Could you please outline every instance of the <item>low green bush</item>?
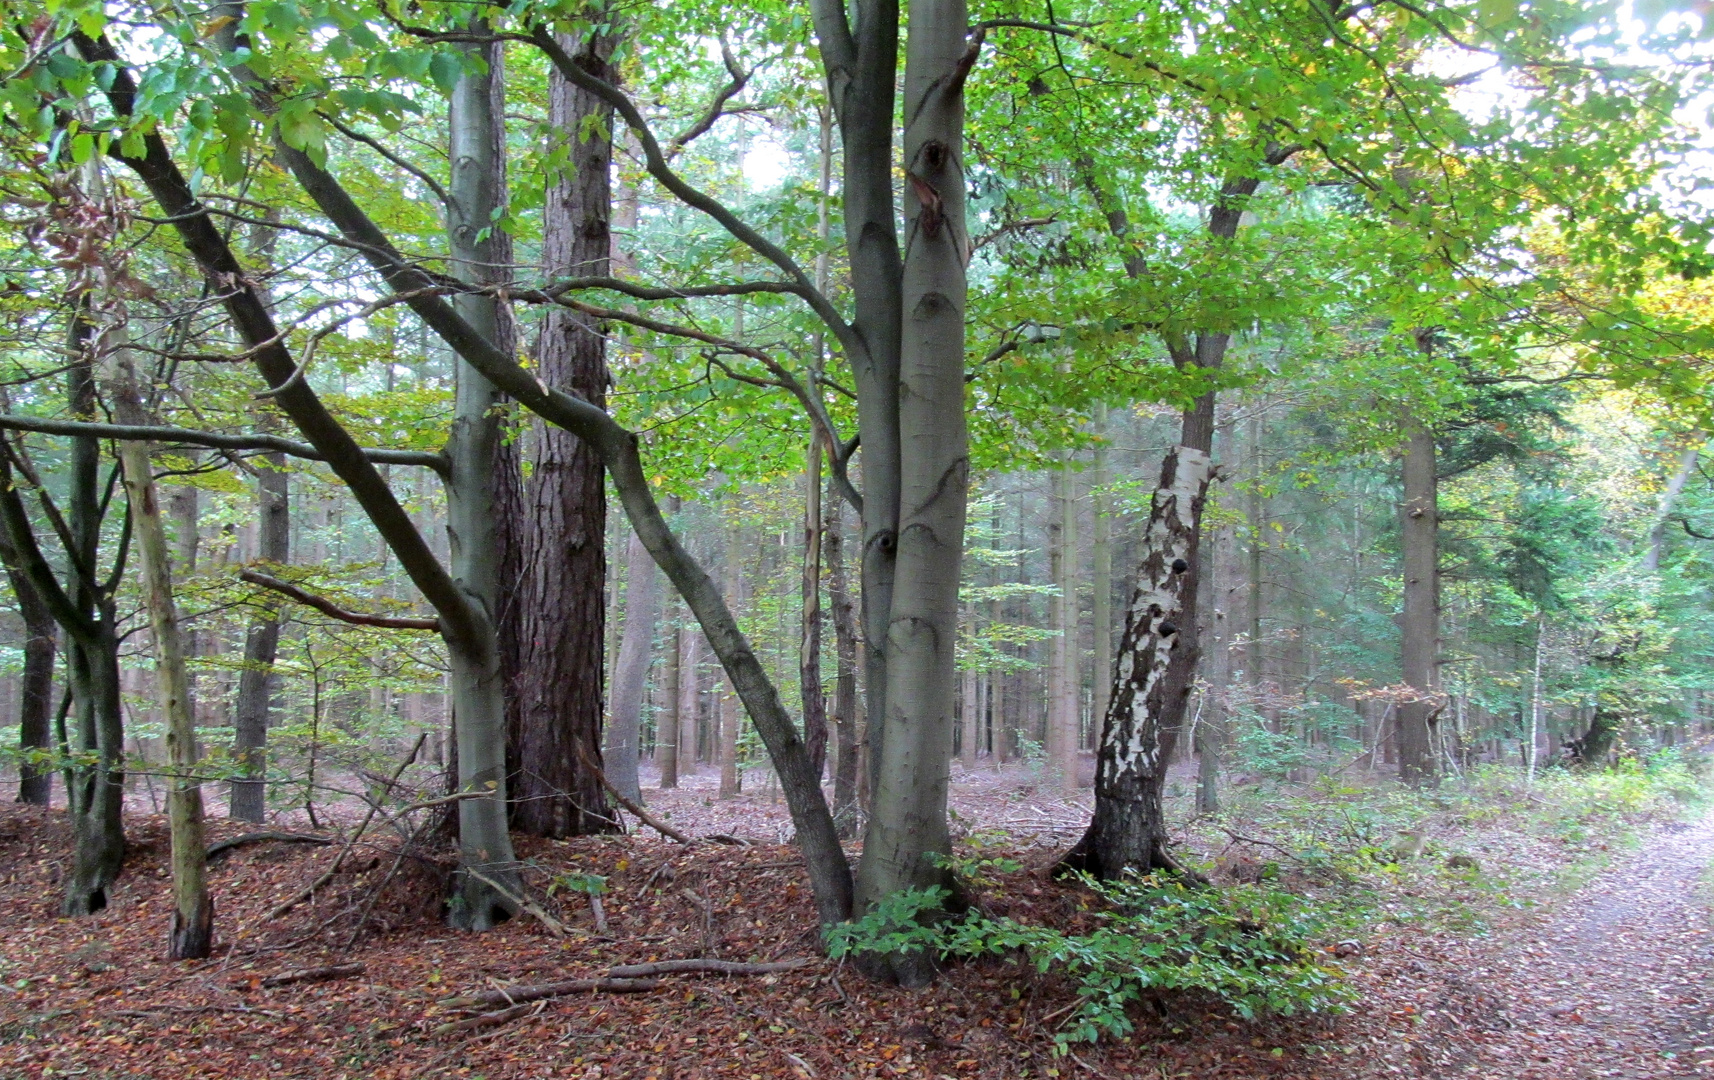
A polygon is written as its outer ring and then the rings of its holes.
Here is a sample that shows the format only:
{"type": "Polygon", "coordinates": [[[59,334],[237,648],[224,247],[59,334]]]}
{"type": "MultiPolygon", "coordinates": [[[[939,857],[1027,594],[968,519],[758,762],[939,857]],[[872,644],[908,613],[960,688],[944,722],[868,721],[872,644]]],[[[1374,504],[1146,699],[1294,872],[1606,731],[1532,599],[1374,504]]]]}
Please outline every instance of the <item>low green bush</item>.
{"type": "Polygon", "coordinates": [[[1100,900],[1099,927],[1084,934],[971,911],[958,918],[934,918],[948,894],[942,889],[909,890],[892,896],[862,919],[829,929],[829,955],[931,951],[942,960],[999,956],[1020,959],[1044,973],[1057,972],[1074,982],[1081,1000],[1056,1035],[1056,1052],[1065,1053],[1071,1044],[1127,1035],[1134,1029],[1127,1009],[1148,995],[1170,992],[1206,992],[1227,1003],[1240,1016],[1340,1011],[1352,994],[1340,975],[1311,944],[1327,924],[1312,906],[1287,893],[1255,885],[1219,889],[1188,886],[1176,878],[1152,876],[1105,883],[1084,879],[1100,900]]]}

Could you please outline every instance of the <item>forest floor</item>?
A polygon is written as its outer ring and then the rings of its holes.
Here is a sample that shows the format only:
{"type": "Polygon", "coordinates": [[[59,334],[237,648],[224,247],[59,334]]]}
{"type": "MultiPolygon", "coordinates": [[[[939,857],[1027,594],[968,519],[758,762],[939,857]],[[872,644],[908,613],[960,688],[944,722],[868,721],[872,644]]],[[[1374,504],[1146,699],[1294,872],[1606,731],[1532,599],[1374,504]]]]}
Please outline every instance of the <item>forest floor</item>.
{"type": "MultiPolygon", "coordinates": [[[[70,833],[62,812],[0,806],[0,1077],[402,1079],[409,1078],[879,1078],[1146,1077],[1298,1078],[1477,1077],[1499,1080],[1714,1077],[1714,932],[1706,874],[1714,856],[1714,820],[1696,821],[1670,803],[1551,785],[1473,783],[1457,794],[1416,795],[1375,780],[1234,789],[1222,818],[1188,823],[1178,845],[1227,880],[1260,877],[1349,912],[1349,941],[1322,943],[1358,994],[1345,1015],[1241,1020],[1215,1001],[1172,999],[1137,1013],[1134,1034],[1053,1057],[1053,1031],[1077,999],[1067,980],[999,959],[956,965],[926,991],[881,987],[818,955],[812,907],[779,801],[766,788],[721,802],[708,775],[692,775],[678,792],[649,792],[651,807],[694,835],[726,832],[752,843],[677,845],[648,834],[563,841],[519,840],[533,894],[554,923],[523,916],[480,938],[447,931],[438,921],[439,865],[412,859],[391,876],[397,842],[378,835],[313,900],[275,918],[269,911],[328,869],[337,848],[277,843],[242,846],[213,868],[219,946],[210,961],[173,963],[163,958],[168,904],[165,819],[134,814],[127,865],[105,911],[83,921],[57,918],[58,884],[70,858],[70,833]],[[448,997],[605,974],[612,966],[694,956],[754,962],[806,959],[799,968],[756,976],[670,975],[644,993],[584,993],[481,1013],[445,1004],[448,997]],[[1398,864],[1375,864],[1374,847],[1406,825],[1425,831],[1425,851],[1398,864]],[[349,977],[267,986],[269,975],[342,963],[364,965],[349,977]],[[591,874],[606,878],[603,932],[586,897],[559,886],[591,874]],[[1319,873],[1324,853],[1367,870],[1319,873]],[[1477,871],[1448,869],[1451,853],[1480,859],[1477,871]]],[[[1087,903],[1087,890],[1048,879],[1044,869],[1079,830],[1089,794],[1065,799],[1022,770],[960,772],[952,803],[961,834],[1022,864],[993,885],[1013,919],[1068,925],[1087,903]]],[[[244,831],[222,821],[212,841],[244,831]]]]}

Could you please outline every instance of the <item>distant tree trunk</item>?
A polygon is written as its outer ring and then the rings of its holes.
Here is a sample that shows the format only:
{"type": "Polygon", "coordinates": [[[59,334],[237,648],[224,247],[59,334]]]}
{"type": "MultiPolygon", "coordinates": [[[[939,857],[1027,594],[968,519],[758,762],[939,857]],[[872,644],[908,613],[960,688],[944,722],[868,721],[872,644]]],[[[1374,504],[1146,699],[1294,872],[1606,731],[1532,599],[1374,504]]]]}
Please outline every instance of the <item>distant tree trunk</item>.
{"type": "Polygon", "coordinates": [[[822,494],[822,449],[819,437],[812,437],[806,465],[806,487],[801,594],[801,634],[799,646],[799,669],[805,743],[814,775],[819,779],[825,772],[829,734],[825,695],[823,691],[821,665],[823,614],[820,601],[822,549],[824,534],[822,494]]]}
{"type": "Polygon", "coordinates": [[[1670,475],[1661,496],[1655,522],[1649,533],[1648,542],[1644,551],[1641,568],[1645,572],[1652,573],[1658,571],[1665,546],[1665,540],[1676,504],[1691,474],[1695,470],[1703,443],[1702,434],[1696,434],[1691,443],[1681,453],[1674,472],[1670,475]]]}
{"type": "MultiPolygon", "coordinates": [[[[1198,608],[1208,643],[1207,689],[1197,730],[1198,770],[1197,813],[1215,813],[1219,808],[1218,788],[1221,759],[1227,737],[1228,715],[1227,695],[1232,672],[1230,603],[1233,592],[1234,535],[1231,524],[1222,524],[1209,544],[1208,571],[1198,608]]],[[[1233,445],[1233,425],[1228,421],[1220,428],[1222,453],[1230,455],[1233,445]]]]}
{"type": "Polygon", "coordinates": [[[1051,576],[1058,593],[1050,600],[1050,623],[1057,636],[1053,639],[1049,672],[1048,759],[1056,784],[1066,791],[1076,790],[1080,692],[1078,636],[1079,625],[1077,520],[1074,476],[1066,458],[1055,475],[1054,521],[1050,526],[1050,550],[1051,576]]]}
{"type": "Polygon", "coordinates": [[[1161,794],[1170,753],[1159,728],[1172,714],[1173,696],[1181,692],[1170,680],[1176,650],[1195,646],[1181,641],[1184,626],[1196,617],[1194,597],[1196,582],[1191,563],[1212,468],[1207,452],[1182,444],[1167,455],[1151,509],[1138,587],[1128,606],[1112,694],[1098,749],[1095,812],[1087,832],[1060,865],[1102,878],[1114,878],[1129,870],[1178,867],[1167,852],[1161,794]]]}
{"type": "Polygon", "coordinates": [[[1622,722],[1621,716],[1597,703],[1592,711],[1590,723],[1584,734],[1567,744],[1577,765],[1584,768],[1598,768],[1605,765],[1616,741],[1622,722]]]}
{"type": "Polygon", "coordinates": [[[1409,434],[1403,462],[1403,502],[1399,510],[1404,556],[1401,660],[1404,680],[1413,692],[1410,700],[1400,702],[1397,712],[1397,734],[1400,777],[1409,784],[1432,782],[1436,771],[1430,717],[1435,712],[1433,700],[1437,689],[1436,664],[1439,633],[1437,547],[1438,520],[1435,436],[1430,429],[1409,420],[1409,434]]]}
{"type": "Polygon", "coordinates": [[[605,742],[605,771],[609,780],[630,800],[643,802],[638,776],[641,711],[648,671],[652,658],[654,632],[659,610],[660,593],[657,567],[639,537],[632,531],[626,548],[627,584],[622,641],[613,676],[611,718],[605,742]]]}
{"type": "Polygon", "coordinates": [[[828,569],[828,592],[835,634],[836,675],[833,716],[837,737],[837,753],[832,813],[843,837],[854,835],[862,776],[859,759],[857,671],[858,655],[858,634],[855,605],[851,594],[843,547],[842,507],[838,499],[829,499],[825,533],[825,552],[828,569]]]}
{"type": "MultiPolygon", "coordinates": [[[[742,791],[742,776],[738,762],[738,744],[742,718],[738,702],[732,692],[732,684],[729,676],[724,682],[725,689],[721,696],[718,717],[718,755],[720,774],[719,798],[727,799],[736,797],[742,791]]],[[[742,564],[743,547],[741,531],[735,526],[727,537],[725,590],[728,604],[735,614],[741,610],[744,587],[742,564]]]]}
{"type": "Polygon", "coordinates": [[[1543,700],[1542,693],[1542,674],[1545,637],[1545,614],[1538,611],[1537,635],[1535,644],[1530,709],[1530,718],[1526,756],[1526,782],[1533,783],[1537,769],[1537,748],[1541,724],[1543,700]]]}
{"type": "MultiPolygon", "coordinates": [[[[508,771],[513,778],[512,825],[522,832],[554,838],[612,831],[604,790],[583,759],[600,760],[605,629],[605,496],[603,464],[594,450],[559,427],[538,423],[533,431],[534,465],[526,487],[522,517],[511,522],[520,570],[505,615],[515,623],[506,636],[516,649],[507,665],[510,687],[508,771]]],[[[554,70],[549,73],[549,127],[566,139],[569,159],[548,190],[544,217],[543,260],[548,277],[597,276],[609,273],[610,257],[612,108],[554,70]]],[[[541,381],[604,408],[609,380],[602,327],[579,313],[556,307],[545,316],[538,344],[538,370],[541,381]]],[[[560,42],[583,69],[612,83],[619,76],[611,61],[616,38],[605,34],[560,42]]]]}
{"type": "MultiPolygon", "coordinates": [[[[169,935],[169,960],[205,959],[212,951],[214,907],[206,879],[206,846],[200,781],[197,776],[196,720],[190,695],[188,669],[173,595],[168,540],[152,475],[148,443],[126,441],[119,444],[133,532],[137,542],[144,598],[155,642],[158,702],[165,723],[169,779],[168,799],[173,905],[169,935]]],[[[117,355],[113,398],[120,423],[145,426],[149,421],[138,396],[135,375],[128,352],[121,350],[117,355]]]]}
{"type": "Polygon", "coordinates": [[[1262,430],[1259,412],[1253,410],[1247,425],[1251,485],[1246,502],[1247,560],[1248,602],[1246,606],[1248,639],[1244,658],[1247,680],[1253,692],[1261,688],[1264,663],[1262,647],[1262,633],[1265,590],[1263,575],[1263,553],[1264,505],[1262,487],[1262,430]]]}
{"type": "Polygon", "coordinates": [[[30,753],[47,751],[53,746],[52,721],[54,703],[52,688],[58,626],[46,604],[23,570],[18,554],[0,528],[0,554],[25,627],[23,667],[19,688],[18,714],[20,751],[25,755],[19,766],[18,802],[46,806],[51,802],[53,770],[29,761],[30,753]]]}
{"type": "Polygon", "coordinates": [[[659,721],[655,755],[659,776],[659,787],[663,790],[678,788],[679,753],[684,731],[682,703],[684,675],[683,653],[685,635],[674,612],[672,617],[673,627],[668,643],[669,652],[664,691],[665,695],[659,721]]]}
{"type": "Polygon", "coordinates": [[[1111,692],[1113,659],[1112,566],[1111,515],[1105,486],[1110,480],[1108,473],[1108,451],[1105,443],[1108,427],[1107,405],[1098,404],[1095,411],[1095,432],[1097,440],[1093,453],[1091,496],[1093,522],[1091,584],[1093,592],[1092,611],[1093,635],[1092,661],[1093,719],[1104,718],[1111,692]]]}
{"type": "MultiPolygon", "coordinates": [[[[264,821],[266,798],[266,746],[269,715],[276,679],[274,672],[280,633],[278,606],[268,606],[254,615],[246,633],[243,665],[239,678],[234,723],[234,753],[242,778],[230,782],[229,816],[237,820],[255,822],[264,821]]],[[[267,573],[289,562],[290,548],[289,481],[284,454],[272,453],[256,458],[258,478],[257,558],[267,573]]]]}
{"type": "Polygon", "coordinates": [[[1064,777],[1068,769],[1067,724],[1065,718],[1067,663],[1069,648],[1066,611],[1069,588],[1066,570],[1066,516],[1063,508],[1065,479],[1068,469],[1063,458],[1050,476],[1051,493],[1047,501],[1047,518],[1045,525],[1048,561],[1048,580],[1054,591],[1047,598],[1047,631],[1053,635],[1048,641],[1045,673],[1045,727],[1042,747],[1047,768],[1046,779],[1051,786],[1064,786],[1064,777]]]}

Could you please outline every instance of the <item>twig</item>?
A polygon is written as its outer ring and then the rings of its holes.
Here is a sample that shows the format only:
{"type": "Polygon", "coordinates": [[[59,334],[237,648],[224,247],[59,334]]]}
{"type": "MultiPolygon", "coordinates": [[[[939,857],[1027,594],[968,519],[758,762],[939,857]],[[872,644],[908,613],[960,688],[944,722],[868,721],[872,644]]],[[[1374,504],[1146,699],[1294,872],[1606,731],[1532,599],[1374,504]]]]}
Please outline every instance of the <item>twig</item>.
{"type": "Polygon", "coordinates": [[[812,958],[799,958],[785,961],[761,963],[748,963],[699,958],[662,961],[611,967],[607,973],[609,977],[633,977],[691,973],[711,973],[749,976],[769,974],[795,970],[814,963],[812,958]]]}
{"type": "Polygon", "coordinates": [[[1232,840],[1270,848],[1295,862],[1303,862],[1300,856],[1273,842],[1243,835],[1225,827],[1220,827],[1222,832],[1226,833],[1232,840]]]}
{"type": "Polygon", "coordinates": [[[600,782],[622,807],[631,813],[646,825],[681,844],[689,845],[695,842],[688,835],[661,822],[628,798],[611,782],[585,746],[578,744],[578,751],[586,766],[593,772],[600,782]]]}
{"type": "MultiPolygon", "coordinates": [[[[525,896],[517,895],[500,882],[473,868],[468,868],[465,872],[494,889],[521,909],[536,919],[556,937],[564,938],[570,935],[566,926],[537,904],[525,896]]],[[[604,933],[604,927],[597,927],[604,933]]]]}
{"type": "MultiPolygon", "coordinates": [[[[282,916],[330,881],[338,873],[353,847],[367,829],[377,811],[377,804],[371,803],[365,817],[329,868],[307,887],[271,910],[265,918],[270,921],[282,916]]],[[[416,757],[427,738],[427,732],[422,732],[410,751],[392,773],[389,784],[395,784],[416,757]]]]}
{"type": "Polygon", "coordinates": [[[366,965],[362,961],[311,968],[287,970],[263,979],[261,985],[265,988],[273,988],[296,983],[354,977],[363,974],[366,970],[366,965]]]}
{"type": "Polygon", "coordinates": [[[516,987],[445,999],[438,1004],[448,1008],[463,1008],[511,1003],[521,1004],[583,992],[636,993],[654,991],[661,986],[659,979],[584,978],[553,983],[516,987]]]}

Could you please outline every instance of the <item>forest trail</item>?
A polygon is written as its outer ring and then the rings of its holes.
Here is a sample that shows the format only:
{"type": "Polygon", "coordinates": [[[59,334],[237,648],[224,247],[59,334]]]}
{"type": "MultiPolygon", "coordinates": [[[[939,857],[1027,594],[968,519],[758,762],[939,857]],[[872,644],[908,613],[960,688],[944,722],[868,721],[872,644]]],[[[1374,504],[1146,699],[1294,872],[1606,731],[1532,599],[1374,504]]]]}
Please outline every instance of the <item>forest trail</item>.
{"type": "Polygon", "coordinates": [[[1704,875],[1714,861],[1714,814],[1694,824],[1672,823],[1656,828],[1633,857],[1618,863],[1528,927],[1486,942],[1472,942],[1464,956],[1440,954],[1443,978],[1454,996],[1482,1003],[1486,1017],[1459,1035],[1464,1044],[1453,1056],[1455,1067],[1437,1075],[1468,1075],[1494,1080],[1568,1080],[1609,1076],[1635,1080],[1714,1076],[1714,927],[1704,875]]]}

